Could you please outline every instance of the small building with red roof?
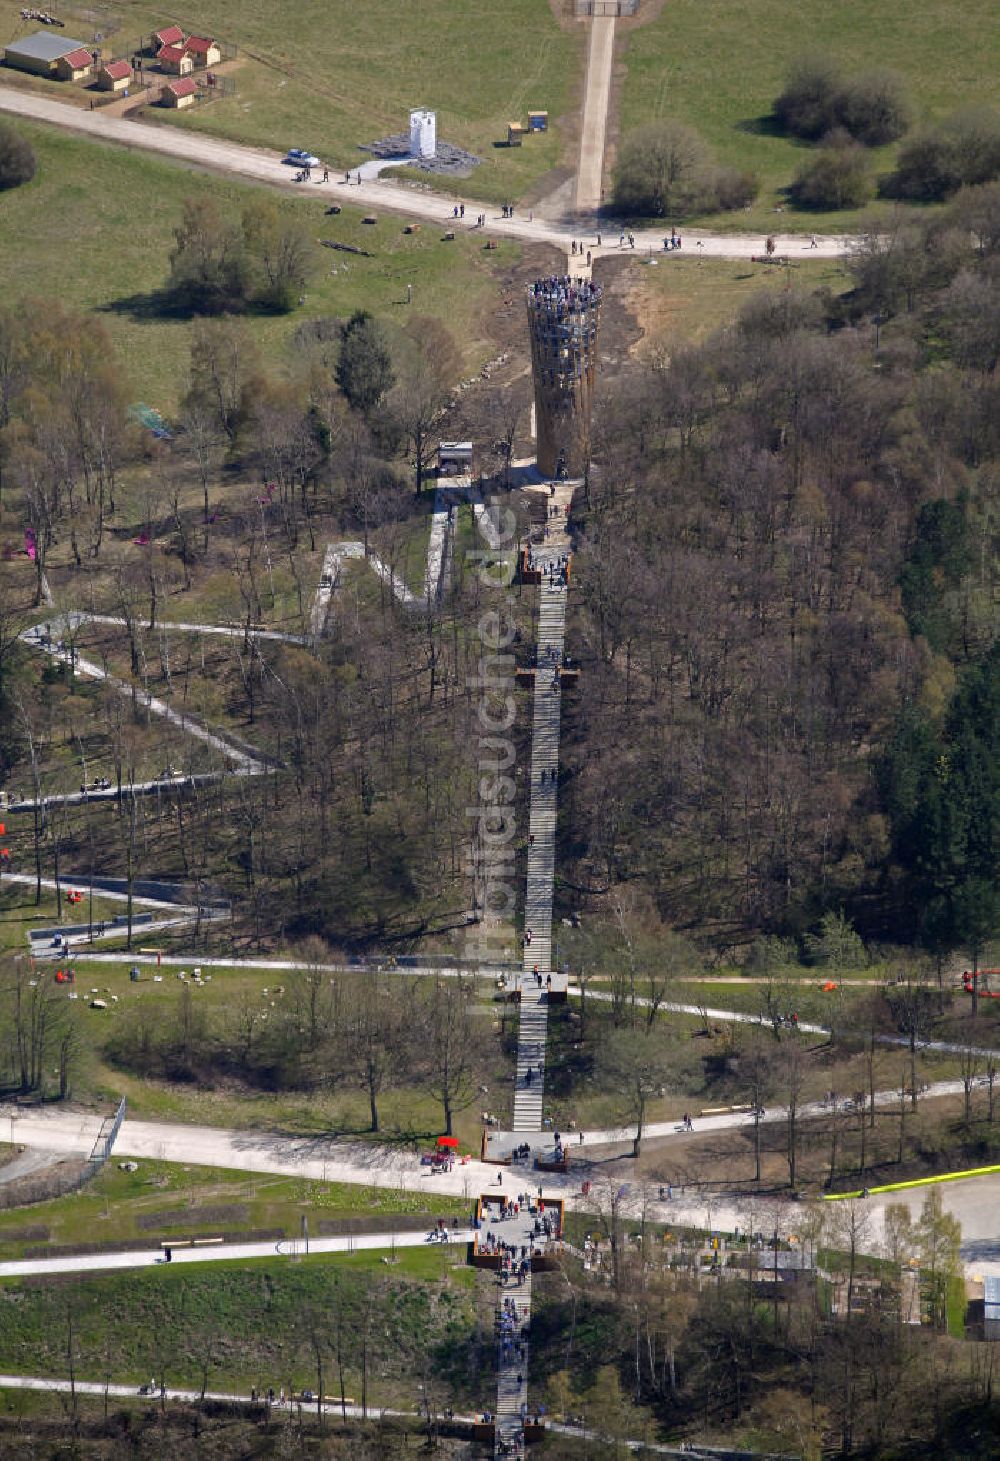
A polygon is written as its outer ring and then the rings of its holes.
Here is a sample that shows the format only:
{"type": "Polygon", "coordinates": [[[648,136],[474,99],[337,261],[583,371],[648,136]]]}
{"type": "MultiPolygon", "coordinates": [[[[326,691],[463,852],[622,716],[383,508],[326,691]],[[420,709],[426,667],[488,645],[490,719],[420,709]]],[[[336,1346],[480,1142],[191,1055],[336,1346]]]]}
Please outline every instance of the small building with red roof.
{"type": "Polygon", "coordinates": [[[193,57],[194,62],[197,67],[215,66],[221,62],[221,50],[216,41],[210,38],[191,35],[184,44],[184,50],[193,57]]]}
{"type": "Polygon", "coordinates": [[[164,46],[157,54],[156,61],[160,69],[169,74],[184,76],[188,74],[194,69],[195,63],[194,59],[186,50],[183,44],[164,46]]]}
{"type": "Polygon", "coordinates": [[[103,91],[120,92],[126,91],[132,80],[133,73],[131,64],[127,60],[111,61],[101,66],[97,74],[97,87],[103,91]]]}
{"type": "Polygon", "coordinates": [[[162,89],[160,95],[160,102],[162,106],[180,109],[193,104],[197,98],[198,90],[198,83],[191,77],[182,77],[165,85],[162,89]]]}
{"type": "Polygon", "coordinates": [[[94,66],[94,58],[90,50],[84,47],[80,47],[57,59],[55,63],[55,74],[59,79],[73,81],[81,80],[91,74],[94,66]]]}
{"type": "Polygon", "coordinates": [[[164,46],[181,45],[185,38],[182,28],[175,24],[153,32],[150,37],[149,48],[153,54],[157,55],[164,46]]]}

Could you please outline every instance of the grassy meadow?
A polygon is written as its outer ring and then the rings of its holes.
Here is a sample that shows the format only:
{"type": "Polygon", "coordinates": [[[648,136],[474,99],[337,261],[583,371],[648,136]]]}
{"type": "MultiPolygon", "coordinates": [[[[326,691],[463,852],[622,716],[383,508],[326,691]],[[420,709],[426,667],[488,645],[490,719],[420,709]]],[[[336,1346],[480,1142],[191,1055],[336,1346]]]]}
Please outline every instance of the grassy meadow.
{"type": "MultiPolygon", "coordinates": [[[[294,972],[241,967],[205,968],[206,982],[196,985],[173,964],[158,969],[154,958],[136,951],[169,943],[136,930],[134,954],[125,962],[75,959],[77,1000],[71,1006],[80,1055],[73,1097],[83,1101],[116,1102],[125,1094],[134,1118],[327,1136],[369,1137],[369,1106],[362,1084],[345,1073],[342,1079],[317,1085],[304,1081],[299,1089],[274,1090],[212,1073],[193,1079],[152,1079],[131,1060],[125,1063],[111,1059],[111,1048],[120,1043],[134,1054],[139,1031],[168,1036],[189,1019],[200,1034],[233,1046],[249,1023],[262,1039],[268,1024],[289,1019],[300,1006],[299,980],[294,972]],[[105,1010],[90,1009],[89,1000],[92,990],[108,1003],[105,1010]],[[133,958],[143,973],[139,983],[130,981],[129,968],[133,958]]],[[[486,1084],[487,1095],[478,1094],[455,1114],[455,1131],[463,1152],[478,1154],[482,1126],[481,1111],[486,1105],[505,1113],[510,1092],[506,1061],[499,1033],[490,1029],[496,1016],[484,988],[481,1018],[483,1043],[475,1064],[474,1088],[486,1084]]],[[[425,1083],[403,1068],[384,1087],[379,1102],[381,1132],[374,1140],[422,1144],[442,1130],[442,1108],[425,1083]]],[[[330,974],[329,983],[349,995],[364,975],[330,974]]],[[[55,963],[39,964],[39,978],[54,979],[55,963]]],[[[195,953],[184,967],[188,977],[200,961],[195,953]]]]}
{"type": "MultiPolygon", "coordinates": [[[[790,62],[803,53],[822,51],[831,55],[847,74],[878,68],[896,69],[907,78],[919,121],[936,119],[963,105],[997,103],[1000,96],[1000,9],[988,0],[973,0],[959,7],[946,0],[928,0],[916,7],[904,0],[887,0],[875,7],[863,0],[845,0],[834,6],[811,0],[790,6],[778,0],[671,0],[654,21],[631,30],[624,53],[626,73],[621,93],[620,128],[622,134],[656,118],[678,118],[696,127],[716,152],[718,161],[756,172],[761,181],[761,195],[750,214],[737,213],[712,220],[717,227],[774,229],[774,208],[785,203],[783,192],[810,151],[810,146],[775,133],[770,112],[790,62]]],[[[857,213],[808,213],[785,209],[780,227],[829,231],[856,226],[857,213]]],[[[895,147],[874,149],[875,172],[891,170],[895,147]]]]}
{"type": "MultiPolygon", "coordinates": [[[[332,165],[347,167],[365,159],[359,147],[391,133],[407,131],[410,108],[420,106],[437,110],[439,138],[473,152],[482,163],[460,187],[465,195],[496,201],[518,197],[563,160],[568,138],[571,158],[574,117],[565,136],[558,121],[573,110],[584,64],[584,30],[560,27],[547,0],[513,0],[500,11],[472,0],[384,0],[378,5],[355,5],[346,0],[307,0],[295,6],[269,4],[264,0],[206,0],[170,17],[150,0],[123,0],[113,5],[72,5],[59,9],[69,34],[88,42],[97,30],[103,31],[105,52],[128,57],[153,29],[169,23],[219,40],[227,57],[226,72],[236,80],[236,94],[187,112],[161,113],[165,121],[267,149],[310,148],[332,165]],[[509,120],[525,122],[528,109],[548,109],[551,130],[516,150],[505,147],[509,120]]],[[[34,23],[20,21],[18,4],[1,0],[0,41],[35,29],[34,23]]],[[[54,83],[45,87],[55,95],[67,88],[54,83]]],[[[434,179],[432,185],[447,188],[455,184],[434,179]]]]}
{"type": "Polygon", "coordinates": [[[162,1376],[167,1386],[232,1387],[245,1393],[252,1385],[297,1390],[316,1383],[315,1348],[322,1352],[326,1393],[337,1393],[334,1336],[341,1344],[346,1394],[358,1397],[363,1344],[368,1343],[368,1402],[418,1404],[417,1378],[427,1365],[467,1402],[482,1404],[494,1379],[489,1364],[468,1364],[469,1349],[478,1347],[476,1271],[464,1267],[465,1252],[435,1247],[402,1250],[390,1259],[379,1251],[302,1259],[275,1259],[84,1276],[62,1284],[0,1283],[0,1361],[8,1373],[65,1374],[68,1312],[72,1318],[78,1378],[136,1382],[162,1376]]]}
{"type": "MultiPolygon", "coordinates": [[[[211,196],[225,216],[234,218],[260,190],[127,150],[102,146],[49,128],[18,123],[36,151],[39,166],[33,182],[0,195],[0,287],[6,300],[30,308],[55,291],[64,307],[100,317],[118,351],[134,397],[170,414],[186,388],[192,321],[164,312],[159,293],[166,281],[174,234],[186,199],[211,196]]],[[[413,285],[412,310],[445,320],[472,366],[486,358],[491,348],[483,333],[482,316],[495,295],[494,270],[518,258],[517,245],[505,242],[498,253],[486,253],[478,240],[462,235],[446,243],[432,227],[405,235],[401,218],[383,215],[375,226],[364,225],[356,208],[327,218],[323,204],[267,191],[279,209],[298,216],[316,242],[313,279],[306,290],[306,305],[285,316],[247,316],[249,328],[266,364],[277,367],[290,359],[294,334],[304,320],[331,315],[345,317],[361,306],[391,322],[406,323],[406,285],[413,285]],[[370,258],[320,247],[321,238],[367,249],[370,258]]]]}
{"type": "Polygon", "coordinates": [[[691,233],[692,254],[675,255],[658,256],[655,264],[634,267],[629,280],[628,304],[644,331],[637,351],[642,354],[701,340],[732,321],[748,300],[758,294],[786,289],[809,292],[825,289],[837,294],[847,287],[847,276],[839,260],[811,260],[807,253],[787,266],[698,258],[691,233]]]}

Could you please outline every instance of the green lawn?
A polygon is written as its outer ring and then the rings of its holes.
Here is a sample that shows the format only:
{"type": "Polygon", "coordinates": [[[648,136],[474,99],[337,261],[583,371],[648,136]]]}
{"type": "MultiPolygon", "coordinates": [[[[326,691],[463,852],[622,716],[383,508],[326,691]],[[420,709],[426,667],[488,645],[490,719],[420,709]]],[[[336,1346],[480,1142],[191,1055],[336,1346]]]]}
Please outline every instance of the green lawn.
{"type": "MultiPolygon", "coordinates": [[[[546,0],[511,0],[501,11],[473,0],[383,0],[379,5],[358,5],[346,0],[310,0],[294,5],[255,0],[201,0],[197,6],[170,18],[186,29],[217,37],[228,52],[237,51],[236,95],[184,113],[159,113],[164,121],[271,150],[308,147],[332,165],[351,166],[366,158],[358,148],[388,134],[408,131],[409,109],[420,106],[437,110],[438,138],[464,147],[483,160],[472,177],[459,183],[464,195],[498,201],[519,196],[560,161],[565,139],[557,122],[571,106],[584,63],[584,28],[559,26],[546,0]],[[525,122],[528,109],[548,109],[551,129],[514,150],[505,146],[509,120],[525,122]]],[[[110,30],[104,49],[128,56],[141,39],[165,23],[164,11],[147,0],[125,0],[112,8],[121,28],[82,4],[59,9],[70,33],[88,41],[96,28],[110,30]]],[[[17,0],[1,0],[0,20],[5,36],[36,28],[19,22],[17,0]]],[[[67,88],[53,84],[45,89],[64,94],[67,88]]]]}
{"type": "MultiPolygon", "coordinates": [[[[261,191],[252,185],[231,183],[143,154],[93,143],[47,127],[17,124],[38,153],[38,171],[32,183],[0,194],[0,286],[7,302],[36,301],[55,293],[65,308],[95,314],[105,323],[130,383],[131,395],[170,413],[186,387],[192,324],[161,313],[155,299],[167,276],[174,233],[185,199],[211,194],[224,213],[233,217],[261,191]]],[[[482,315],[495,298],[494,270],[517,258],[517,245],[505,243],[499,254],[486,253],[479,242],[465,234],[446,244],[431,227],[406,236],[400,218],[384,216],[375,227],[362,224],[359,210],[347,209],[337,217],[325,217],[323,204],[268,191],[281,209],[298,215],[317,242],[305,306],[284,317],[248,317],[248,327],[267,364],[286,364],[296,330],[303,321],[329,315],[345,317],[361,306],[391,322],[405,323],[406,284],[413,285],[413,309],[445,320],[472,364],[481,363],[492,351],[483,334],[482,315]],[[360,246],[373,254],[368,258],[319,247],[320,238],[360,246]]]]}
{"type": "Polygon", "coordinates": [[[145,1239],[152,1248],[164,1237],[233,1234],[243,1231],[283,1228],[289,1238],[300,1235],[302,1216],[307,1216],[311,1235],[322,1236],[324,1221],[350,1219],[360,1232],[396,1216],[468,1219],[470,1203],[456,1196],[414,1193],[295,1178],[261,1175],[143,1160],[135,1172],[121,1171],[113,1161],[82,1191],[25,1208],[0,1213],[0,1254],[5,1262],[16,1259],[43,1242],[60,1245],[86,1243],[112,1244],[145,1239]]]}
{"type": "MultiPolygon", "coordinates": [[[[29,950],[28,934],[31,928],[87,924],[91,901],[86,898],[78,905],[69,905],[64,898],[61,915],[57,915],[55,893],[45,889],[40,903],[36,906],[33,886],[19,883],[8,883],[0,888],[0,950],[27,954],[29,950]]],[[[93,901],[93,918],[95,922],[111,919],[126,911],[126,902],[95,897],[93,901]]],[[[72,877],[64,878],[64,892],[73,888],[72,877]]],[[[31,826],[29,821],[18,817],[18,824],[26,830],[31,826]]]]}
{"type": "Polygon", "coordinates": [[[362,1352],[367,1340],[369,1401],[418,1403],[418,1377],[428,1372],[451,1387],[458,1403],[481,1403],[495,1381],[477,1319],[476,1275],[452,1249],[403,1249],[386,1266],[379,1251],[295,1260],[267,1260],[89,1276],[57,1284],[31,1285],[7,1282],[0,1285],[0,1363],[6,1372],[65,1375],[68,1313],[72,1318],[77,1378],[136,1382],[160,1375],[168,1385],[295,1388],[316,1384],[314,1346],[320,1346],[325,1370],[324,1391],[336,1393],[337,1371],[332,1352],[340,1336],[348,1396],[359,1396],[362,1352]],[[470,1363],[482,1345],[481,1363],[470,1363]]]}
{"type": "Polygon", "coordinates": [[[848,277],[837,260],[813,260],[806,255],[791,262],[789,266],[699,258],[693,247],[691,255],[657,257],[657,263],[635,268],[630,306],[637,314],[644,331],[640,351],[668,349],[682,342],[697,341],[733,321],[746,301],[759,293],[790,289],[804,293],[826,288],[836,295],[844,290],[848,277]]]}
{"type": "MultiPolygon", "coordinates": [[[[698,128],[722,162],[755,171],[762,182],[760,200],[750,215],[739,213],[712,221],[724,227],[773,229],[776,225],[773,210],[809,149],[795,140],[773,135],[769,117],[789,62],[804,51],[823,49],[833,56],[847,73],[887,66],[906,75],[921,119],[936,118],[963,104],[997,102],[1000,67],[1000,9],[989,0],[972,0],[959,7],[947,0],[926,0],[917,7],[904,0],[884,0],[875,7],[866,0],[844,0],[836,5],[810,0],[791,6],[779,0],[671,0],[654,22],[631,32],[625,54],[627,73],[621,97],[621,132],[660,117],[679,117],[698,128]]],[[[853,227],[856,214],[799,214],[786,210],[779,226],[807,231],[853,227]]],[[[890,170],[894,148],[875,152],[877,171],[890,170]]]]}
{"type": "MultiPolygon", "coordinates": [[[[77,1094],[115,1101],[126,1094],[132,1116],[142,1119],[176,1121],[230,1128],[367,1137],[369,1124],[368,1099],[358,1084],[344,1079],[326,1087],[277,1092],[223,1082],[217,1084],[156,1080],[111,1062],[105,1053],[108,1043],[139,1020],[154,1032],[167,1032],[176,1028],[183,988],[176,966],[162,967],[162,982],[154,982],[155,960],[136,956],[144,978],[138,984],[129,980],[129,964],[86,960],[77,964],[77,986],[82,997],[71,1005],[85,1060],[77,1094]],[[83,995],[97,988],[109,1008],[93,1011],[83,995]]],[[[187,980],[196,1020],[206,1020],[214,1038],[231,1043],[241,1011],[254,1010],[273,1021],[289,1018],[286,1008],[295,1006],[294,976],[285,971],[204,969],[211,979],[200,987],[187,980]]],[[[440,1103],[402,1070],[397,1085],[384,1089],[379,1104],[382,1132],[376,1140],[405,1141],[421,1146],[443,1129],[440,1103]]],[[[488,1083],[491,1094],[456,1112],[454,1129],[463,1150],[478,1154],[481,1131],[480,1111],[484,1104],[505,1102],[508,1093],[506,1064],[497,1038],[488,1041],[477,1079],[488,1083]]],[[[346,990],[358,975],[330,975],[346,990]]],[[[195,954],[186,968],[188,976],[199,961],[195,954]]],[[[145,943],[140,929],[134,938],[137,946],[145,943]]],[[[52,978],[55,966],[44,965],[45,974],[52,978]]]]}

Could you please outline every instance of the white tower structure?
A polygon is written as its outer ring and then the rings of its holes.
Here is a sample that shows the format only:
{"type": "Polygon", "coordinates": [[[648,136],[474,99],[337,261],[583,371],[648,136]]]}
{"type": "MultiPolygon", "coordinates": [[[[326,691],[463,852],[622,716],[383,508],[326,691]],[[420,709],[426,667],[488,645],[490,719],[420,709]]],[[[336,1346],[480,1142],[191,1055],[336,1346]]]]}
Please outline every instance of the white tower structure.
{"type": "Polygon", "coordinates": [[[432,158],[436,155],[436,112],[420,108],[410,111],[410,152],[413,157],[432,158]]]}

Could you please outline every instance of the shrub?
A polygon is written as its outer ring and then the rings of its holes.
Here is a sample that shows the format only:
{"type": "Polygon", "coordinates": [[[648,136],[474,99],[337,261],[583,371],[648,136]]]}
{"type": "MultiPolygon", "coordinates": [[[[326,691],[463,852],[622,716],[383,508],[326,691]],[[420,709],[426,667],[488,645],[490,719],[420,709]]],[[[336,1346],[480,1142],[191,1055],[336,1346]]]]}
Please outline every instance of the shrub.
{"type": "Polygon", "coordinates": [[[759,190],[759,181],[753,173],[727,167],[719,167],[714,169],[711,180],[716,193],[715,207],[721,211],[730,211],[748,206],[756,197],[759,190]]]}
{"type": "Polygon", "coordinates": [[[33,179],[36,169],[36,161],[34,151],[28,142],[17,132],[4,123],[0,123],[0,190],[15,187],[33,179]]]}
{"type": "Polygon", "coordinates": [[[298,222],[278,210],[270,199],[258,200],[244,210],[240,226],[225,219],[213,200],[199,199],[185,202],[181,223],[176,230],[167,291],[176,307],[192,314],[213,315],[241,312],[249,308],[280,314],[293,308],[307,280],[310,266],[309,241],[298,222]]]}
{"type": "Polygon", "coordinates": [[[886,196],[915,201],[936,201],[947,197],[959,187],[961,182],[957,169],[957,160],[948,138],[938,129],[929,129],[918,132],[906,141],[900,151],[896,168],[882,183],[881,190],[886,196]]]}
{"type": "Polygon", "coordinates": [[[807,139],[817,139],[830,131],[837,123],[837,103],[840,82],[834,63],[825,55],[814,54],[798,57],[790,67],[783,90],[774,103],[774,113],[782,128],[793,135],[807,139]]]}
{"type": "Polygon", "coordinates": [[[1000,177],[1000,113],[987,107],[969,107],[952,114],[942,126],[953,148],[960,182],[966,185],[986,184],[1000,177]]]}
{"type": "Polygon", "coordinates": [[[986,108],[967,108],[953,114],[937,127],[924,129],[906,141],[901,148],[895,171],[884,180],[882,190],[887,196],[918,201],[940,201],[950,196],[963,185],[983,184],[1000,178],[1000,114],[986,108]]]}
{"type": "Polygon", "coordinates": [[[807,140],[818,140],[837,128],[842,128],[857,141],[867,146],[881,145],[901,137],[911,125],[913,110],[904,78],[894,71],[878,69],[863,73],[848,81],[843,80],[830,57],[813,55],[800,58],[791,66],[783,91],[774,102],[774,114],[785,132],[807,140]]]}
{"type": "Polygon", "coordinates": [[[822,916],[817,931],[805,934],[804,941],[806,955],[810,963],[833,970],[861,969],[867,967],[869,962],[863,941],[844,914],[830,911],[822,916]]]}
{"type": "Polygon", "coordinates": [[[791,189],[791,197],[801,207],[823,210],[859,207],[871,197],[872,185],[865,150],[843,133],[834,133],[825,143],[800,169],[791,189]]]}
{"type": "Polygon", "coordinates": [[[951,208],[951,219],[956,227],[973,235],[979,252],[984,255],[1000,252],[1000,183],[993,182],[962,190],[956,198],[951,208]]]}
{"type": "Polygon", "coordinates": [[[768,935],[755,938],[750,947],[744,970],[745,974],[760,975],[773,975],[798,964],[797,950],[793,941],[779,936],[768,935]]]}
{"type": "Polygon", "coordinates": [[[695,130],[677,121],[669,120],[643,126],[628,135],[620,148],[614,183],[614,205],[622,213],[660,217],[743,207],[756,196],[758,184],[751,174],[716,166],[704,141],[695,130]]]}
{"type": "Polygon", "coordinates": [[[912,123],[913,110],[904,79],[898,73],[887,70],[875,70],[863,74],[845,85],[837,98],[837,122],[857,141],[867,146],[878,146],[895,140],[904,135],[912,123]]]}
{"type": "Polygon", "coordinates": [[[249,289],[248,273],[240,231],[225,221],[214,202],[207,199],[192,199],[185,202],[181,222],[175,232],[175,246],[171,254],[171,268],[166,287],[177,308],[188,312],[207,315],[221,314],[241,309],[246,305],[249,289]]]}

